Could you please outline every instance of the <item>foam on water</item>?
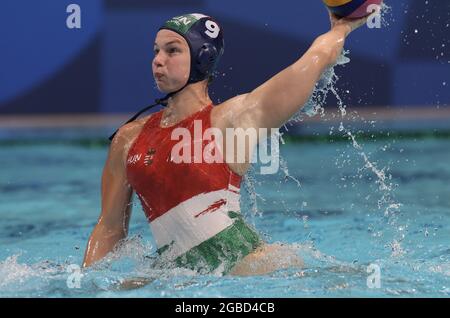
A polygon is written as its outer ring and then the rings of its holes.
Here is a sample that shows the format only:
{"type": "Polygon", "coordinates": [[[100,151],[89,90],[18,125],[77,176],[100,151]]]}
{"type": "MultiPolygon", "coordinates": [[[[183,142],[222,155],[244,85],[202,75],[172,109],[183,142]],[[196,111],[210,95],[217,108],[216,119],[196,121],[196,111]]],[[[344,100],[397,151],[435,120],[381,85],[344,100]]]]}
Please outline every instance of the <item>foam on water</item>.
{"type": "Polygon", "coordinates": [[[7,288],[12,285],[19,283],[20,284],[33,277],[37,277],[41,275],[40,271],[28,265],[24,264],[20,264],[17,260],[20,254],[16,254],[8,257],[3,261],[0,262],[0,288],[7,288]]]}
{"type": "Polygon", "coordinates": [[[163,268],[154,266],[155,261],[154,248],[139,235],[123,240],[115,250],[107,255],[100,261],[85,269],[81,269],[79,264],[71,264],[70,258],[60,264],[47,260],[30,264],[20,262],[21,254],[14,254],[0,262],[0,296],[45,296],[49,293],[65,297],[96,293],[103,291],[117,291],[137,288],[156,281],[171,279],[175,277],[193,277],[198,276],[197,272],[188,269],[171,267],[163,268]],[[79,286],[73,284],[75,278],[79,280],[79,286]]]}
{"type": "Polygon", "coordinates": [[[58,285],[58,282],[65,281],[67,264],[58,264],[49,260],[40,261],[33,264],[29,264],[18,261],[22,254],[12,254],[4,260],[0,262],[0,296],[4,296],[8,297],[15,296],[43,296],[47,295],[49,289],[58,285]]]}

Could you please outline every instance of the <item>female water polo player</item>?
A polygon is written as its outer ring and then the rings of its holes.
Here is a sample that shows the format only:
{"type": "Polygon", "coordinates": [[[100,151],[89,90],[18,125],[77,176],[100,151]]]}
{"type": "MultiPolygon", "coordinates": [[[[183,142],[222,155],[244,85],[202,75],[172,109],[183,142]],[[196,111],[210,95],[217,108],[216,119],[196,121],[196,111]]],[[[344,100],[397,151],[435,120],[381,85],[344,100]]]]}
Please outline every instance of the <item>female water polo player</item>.
{"type": "MultiPolygon", "coordinates": [[[[132,204],[133,190],[137,194],[151,227],[164,268],[170,265],[196,270],[201,273],[216,273],[241,275],[262,274],[290,266],[302,266],[302,261],[297,255],[280,264],[280,245],[265,243],[253,229],[245,223],[240,213],[240,182],[250,165],[251,149],[232,149],[226,147],[226,129],[242,129],[279,128],[306,103],[322,73],[335,63],[342,50],[346,38],[352,31],[365,23],[365,18],[356,20],[338,19],[331,14],[331,30],[318,37],[300,59],[249,93],[237,96],[214,107],[208,93],[209,80],[224,50],[223,31],[215,19],[201,14],[188,14],[170,19],[158,31],[154,47],[153,74],[159,90],[167,95],[156,102],[165,105],[165,109],[137,120],[140,112],[118,130],[113,136],[102,178],[102,201],[101,214],[88,242],[83,264],[86,267],[101,259],[115,248],[119,241],[127,236],[132,204]],[[173,149],[180,139],[170,138],[175,128],[184,128],[194,137],[194,121],[200,121],[202,132],[209,128],[219,130],[225,138],[223,143],[211,143],[226,161],[207,163],[203,160],[191,162],[179,162],[173,159],[173,149]],[[235,155],[240,150],[245,151],[245,162],[241,164],[226,154],[233,150],[235,155]]],[[[206,144],[204,140],[190,140],[187,146],[194,149],[196,143],[206,144]]]]}

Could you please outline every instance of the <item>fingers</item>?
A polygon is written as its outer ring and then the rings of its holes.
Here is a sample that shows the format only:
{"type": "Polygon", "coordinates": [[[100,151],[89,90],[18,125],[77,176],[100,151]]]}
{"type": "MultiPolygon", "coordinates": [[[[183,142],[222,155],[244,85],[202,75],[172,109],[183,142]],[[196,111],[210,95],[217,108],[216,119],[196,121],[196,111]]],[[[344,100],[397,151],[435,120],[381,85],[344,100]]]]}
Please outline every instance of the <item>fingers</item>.
{"type": "Polygon", "coordinates": [[[354,30],[362,26],[367,23],[367,21],[368,17],[364,17],[359,19],[358,19],[353,22],[352,29],[354,30]]]}
{"type": "Polygon", "coordinates": [[[351,31],[353,31],[358,28],[367,23],[368,17],[367,15],[366,17],[358,18],[343,18],[339,20],[339,23],[345,24],[350,27],[351,31]]]}
{"type": "Polygon", "coordinates": [[[332,28],[337,25],[341,25],[341,24],[345,25],[349,28],[351,32],[365,24],[367,21],[369,16],[354,19],[350,18],[343,18],[339,17],[332,12],[332,11],[327,8],[332,28]]]}

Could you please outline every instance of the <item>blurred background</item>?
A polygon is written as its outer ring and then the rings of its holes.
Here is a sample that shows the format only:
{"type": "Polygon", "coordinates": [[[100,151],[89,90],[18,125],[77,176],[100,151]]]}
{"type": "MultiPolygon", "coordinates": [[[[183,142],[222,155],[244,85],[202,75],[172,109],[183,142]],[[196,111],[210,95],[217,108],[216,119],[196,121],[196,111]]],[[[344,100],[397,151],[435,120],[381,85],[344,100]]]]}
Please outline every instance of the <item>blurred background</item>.
{"type": "MultiPolygon", "coordinates": [[[[250,91],[298,59],[307,49],[314,39],[329,28],[328,16],[321,1],[251,0],[242,1],[184,0],[57,0],[3,0],[0,9],[0,113],[2,126],[9,125],[18,118],[4,115],[55,114],[130,114],[151,103],[161,95],[157,90],[151,74],[152,48],[157,29],[164,21],[173,16],[189,12],[202,12],[213,16],[220,21],[225,32],[226,50],[210,92],[213,101],[218,103],[236,95],[250,91]],[[70,29],[66,27],[67,5],[77,3],[81,9],[81,29],[70,29]]],[[[350,52],[351,63],[335,70],[340,78],[337,87],[343,93],[346,105],[355,109],[371,108],[386,109],[425,109],[429,112],[445,113],[442,109],[450,105],[450,0],[397,0],[386,2],[392,9],[384,15],[382,29],[357,30],[347,42],[346,47],[350,52]]],[[[327,103],[336,104],[331,97],[327,103]]],[[[392,116],[400,114],[391,111],[392,116]]]]}

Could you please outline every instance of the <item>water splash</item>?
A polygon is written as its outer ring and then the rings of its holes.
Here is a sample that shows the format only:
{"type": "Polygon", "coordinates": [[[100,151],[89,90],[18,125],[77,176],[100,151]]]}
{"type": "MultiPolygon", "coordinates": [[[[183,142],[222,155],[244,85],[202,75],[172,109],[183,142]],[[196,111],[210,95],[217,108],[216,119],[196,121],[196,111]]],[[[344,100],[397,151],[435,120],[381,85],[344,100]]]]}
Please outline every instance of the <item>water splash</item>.
{"type": "MultiPolygon", "coordinates": [[[[402,204],[397,202],[392,195],[396,185],[391,182],[392,176],[387,173],[388,167],[378,168],[376,163],[371,160],[364,150],[362,145],[358,143],[355,135],[350,128],[343,124],[347,114],[347,108],[336,87],[339,77],[335,72],[335,66],[344,65],[350,62],[348,55],[350,52],[344,50],[334,66],[330,67],[323,73],[307,103],[289,120],[288,124],[291,124],[303,121],[306,116],[312,117],[318,115],[324,118],[325,112],[324,106],[328,96],[332,95],[336,98],[341,120],[337,131],[350,139],[352,146],[357,152],[362,159],[364,163],[363,169],[358,169],[359,174],[364,170],[370,171],[375,177],[375,182],[378,186],[378,190],[382,197],[377,202],[379,210],[383,211],[384,218],[394,231],[394,237],[391,243],[385,245],[392,250],[391,256],[396,257],[402,256],[405,252],[401,246],[401,242],[404,240],[407,226],[398,226],[398,216],[402,204]]],[[[352,120],[360,120],[362,119],[355,110],[352,114],[352,120]]],[[[385,14],[390,12],[391,8],[384,5],[381,11],[385,14]]],[[[378,231],[373,237],[379,237],[383,236],[383,231],[378,231]]],[[[372,121],[368,124],[374,126],[376,122],[372,121]]],[[[330,135],[334,133],[332,126],[330,130],[330,135]]],[[[364,119],[363,122],[368,123],[364,119]]]]}
{"type": "Polygon", "coordinates": [[[19,259],[22,255],[22,253],[18,253],[7,257],[4,261],[0,261],[0,295],[8,297],[34,294],[38,296],[41,290],[48,290],[54,281],[59,280],[66,275],[66,266],[64,265],[55,263],[49,260],[42,261],[31,264],[20,262],[19,259]]]}
{"type": "Polygon", "coordinates": [[[40,272],[33,268],[28,265],[18,263],[18,259],[20,256],[20,254],[16,254],[6,258],[6,260],[0,262],[0,288],[3,289],[10,285],[17,284],[21,284],[27,280],[32,277],[36,277],[40,276],[40,272]]]}
{"type": "Polygon", "coordinates": [[[339,78],[335,72],[335,66],[337,65],[344,65],[350,62],[350,59],[347,55],[351,52],[347,50],[344,50],[337,60],[335,65],[326,69],[322,74],[319,80],[316,84],[311,96],[307,102],[299,111],[295,113],[287,123],[288,124],[293,124],[304,120],[305,116],[313,117],[319,114],[322,118],[325,114],[325,110],[324,105],[331,92],[333,94],[340,100],[339,107],[342,117],[346,115],[345,107],[340,99],[339,95],[336,91],[335,87],[339,78]]]}
{"type": "Polygon", "coordinates": [[[110,268],[114,265],[116,269],[121,267],[125,269],[136,266],[141,266],[148,267],[148,261],[152,259],[152,255],[155,253],[155,249],[150,242],[143,240],[142,236],[138,234],[138,235],[128,237],[119,242],[118,246],[113,251],[109,253],[100,261],[91,266],[96,269],[105,268],[110,268]]]}
{"type": "Polygon", "coordinates": [[[392,7],[383,2],[381,5],[381,11],[380,9],[381,19],[381,26],[384,27],[389,27],[390,25],[390,21],[395,22],[395,19],[393,13],[392,7]]]}
{"type": "Polygon", "coordinates": [[[156,268],[154,264],[156,259],[153,246],[139,235],[124,239],[116,249],[108,254],[100,261],[87,268],[81,269],[81,260],[75,261],[70,257],[59,264],[50,260],[46,260],[33,263],[29,261],[25,263],[19,261],[20,253],[9,256],[4,260],[0,262],[0,296],[8,297],[25,295],[30,296],[41,296],[42,291],[44,296],[50,295],[64,297],[70,297],[82,295],[91,295],[103,291],[109,292],[130,289],[140,287],[158,280],[171,279],[178,276],[189,277],[197,276],[198,273],[188,269],[180,268],[156,268]],[[74,267],[79,269],[80,285],[75,288],[68,283],[75,271],[69,269],[74,267]]]}
{"type": "Polygon", "coordinates": [[[243,212],[249,210],[254,218],[256,216],[262,217],[262,211],[259,210],[257,200],[258,198],[264,201],[265,199],[260,195],[256,191],[256,187],[255,168],[251,165],[249,169],[244,176],[243,181],[245,193],[248,195],[249,199],[247,200],[243,200],[241,201],[250,205],[248,209],[244,206],[243,212]]]}

